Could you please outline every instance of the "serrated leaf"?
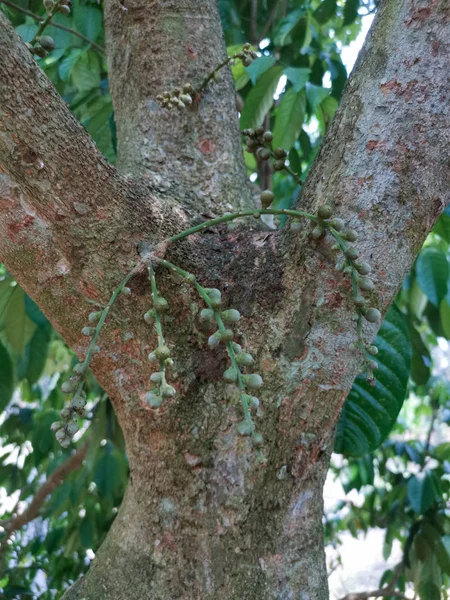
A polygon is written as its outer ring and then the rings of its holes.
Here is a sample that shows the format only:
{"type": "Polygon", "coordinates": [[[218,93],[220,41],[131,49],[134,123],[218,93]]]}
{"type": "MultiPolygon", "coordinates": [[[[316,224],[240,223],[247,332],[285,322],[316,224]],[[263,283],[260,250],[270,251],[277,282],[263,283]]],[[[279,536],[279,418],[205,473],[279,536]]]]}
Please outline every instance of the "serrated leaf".
{"type": "Polygon", "coordinates": [[[446,256],[443,252],[435,248],[426,248],[420,252],[417,259],[415,269],[417,281],[421,289],[425,293],[429,300],[435,307],[439,307],[440,303],[447,293],[448,263],[446,256]]]}
{"type": "Polygon", "coordinates": [[[0,341],[0,412],[3,411],[11,399],[14,389],[14,372],[12,360],[5,346],[0,341]]]}
{"type": "Polygon", "coordinates": [[[323,0],[319,6],[312,15],[318,23],[323,24],[329,20],[334,16],[336,12],[337,0],[323,0]]]}
{"type": "Polygon", "coordinates": [[[416,475],[411,477],[408,482],[407,490],[407,496],[413,510],[418,514],[424,514],[432,505],[435,501],[436,498],[435,489],[432,479],[429,473],[421,472],[416,475]]]}
{"type": "Polygon", "coordinates": [[[275,148],[280,147],[289,152],[293,146],[302,129],[306,107],[306,96],[304,90],[297,92],[292,88],[283,94],[281,101],[276,110],[275,125],[273,131],[273,145],[275,148]]]}
{"type": "Polygon", "coordinates": [[[250,66],[246,68],[246,70],[250,77],[251,82],[254,85],[263,73],[264,73],[273,66],[276,62],[276,58],[272,56],[261,56],[252,62],[250,66]]]}
{"type": "Polygon", "coordinates": [[[293,88],[296,92],[300,92],[306,85],[309,80],[309,77],[312,71],[308,68],[301,68],[289,67],[284,69],[283,73],[292,84],[293,88]]]}
{"type": "Polygon", "coordinates": [[[254,87],[250,91],[247,97],[241,114],[240,123],[241,129],[258,127],[262,124],[265,117],[273,104],[274,100],[273,96],[277,88],[283,70],[281,66],[274,66],[261,76],[254,87]]]}
{"type": "Polygon", "coordinates": [[[364,376],[357,377],[343,407],[337,430],[334,451],[349,456],[361,456],[376,449],[386,438],[394,425],[406,395],[411,359],[411,347],[405,317],[394,304],[389,311],[374,342],[380,350],[376,358],[379,366],[375,372],[377,384],[373,387],[367,383],[364,376]]]}

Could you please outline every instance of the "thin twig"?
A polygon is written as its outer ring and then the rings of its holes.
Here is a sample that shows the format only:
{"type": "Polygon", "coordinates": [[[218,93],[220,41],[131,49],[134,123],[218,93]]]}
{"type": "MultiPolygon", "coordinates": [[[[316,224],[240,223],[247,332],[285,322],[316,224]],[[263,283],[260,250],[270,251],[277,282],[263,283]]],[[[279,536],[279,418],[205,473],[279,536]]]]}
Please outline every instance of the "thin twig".
{"type": "Polygon", "coordinates": [[[69,475],[80,467],[87,453],[88,447],[88,442],[85,443],[79,447],[75,453],[70,456],[67,460],[54,470],[45,482],[39,489],[31,502],[24,512],[9,519],[3,522],[1,526],[5,531],[5,535],[2,539],[2,549],[6,549],[6,543],[14,532],[33,520],[38,516],[43,505],[48,495],[52,493],[65,479],[69,475]]]}
{"type": "MultiPolygon", "coordinates": [[[[70,33],[76,36],[85,41],[98,51],[104,55],[105,51],[103,47],[97,44],[87,37],[75,30],[65,26],[52,22],[51,25],[52,26],[70,33]]],[[[14,3],[9,0],[0,0],[0,2],[26,15],[31,17],[37,21],[43,23],[45,19],[38,15],[14,3]]]]}
{"type": "Polygon", "coordinates": [[[277,15],[282,0],[278,0],[274,6],[264,26],[258,39],[258,45],[265,38],[277,15]]]}
{"type": "Polygon", "coordinates": [[[389,581],[388,585],[383,588],[376,590],[366,592],[348,593],[339,600],[368,600],[369,598],[386,597],[394,597],[401,598],[404,600],[409,600],[405,594],[399,591],[394,589],[396,583],[404,571],[404,563],[400,562],[394,569],[389,581]]]}
{"type": "Polygon", "coordinates": [[[250,40],[252,44],[258,44],[257,26],[258,4],[258,0],[251,0],[251,6],[250,29],[250,40]]]}

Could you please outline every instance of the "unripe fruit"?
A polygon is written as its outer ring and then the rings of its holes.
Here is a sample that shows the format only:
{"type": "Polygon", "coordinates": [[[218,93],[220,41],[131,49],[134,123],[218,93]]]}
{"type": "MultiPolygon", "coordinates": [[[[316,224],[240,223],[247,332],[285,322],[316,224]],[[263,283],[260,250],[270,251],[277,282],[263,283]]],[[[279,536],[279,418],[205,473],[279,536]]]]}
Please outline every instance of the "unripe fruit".
{"type": "Polygon", "coordinates": [[[341,231],[343,230],[345,226],[345,222],[341,219],[335,218],[336,219],[331,219],[330,224],[336,231],[341,231]]]}
{"type": "Polygon", "coordinates": [[[95,328],[91,327],[83,327],[83,329],[81,331],[83,335],[92,337],[95,333],[95,328]]]}
{"type": "Polygon", "coordinates": [[[38,43],[34,45],[34,52],[38,57],[43,58],[46,56],[47,52],[39,43],[38,43]]]}
{"type": "Polygon", "coordinates": [[[64,429],[64,428],[57,430],[55,436],[57,440],[57,441],[61,443],[66,437],[66,433],[64,429]]]}
{"type": "Polygon", "coordinates": [[[242,348],[238,343],[234,342],[231,343],[233,350],[234,350],[236,354],[238,354],[242,352],[242,348]]]}
{"type": "Polygon", "coordinates": [[[237,380],[238,374],[237,370],[231,367],[223,373],[223,377],[226,382],[231,383],[235,383],[237,380]]]}
{"type": "Polygon", "coordinates": [[[248,375],[244,375],[243,377],[243,381],[246,387],[250,388],[251,389],[257,389],[261,388],[263,384],[263,380],[261,376],[258,374],[250,374],[248,375]]]}
{"type": "Polygon", "coordinates": [[[346,229],[342,234],[342,238],[348,241],[353,243],[357,241],[358,239],[357,232],[352,229],[346,229]]]}
{"type": "Polygon", "coordinates": [[[216,288],[208,288],[205,290],[210,299],[211,303],[214,307],[219,306],[220,306],[221,300],[221,292],[216,288]]]}
{"type": "Polygon", "coordinates": [[[220,344],[221,338],[216,335],[219,332],[215,332],[217,333],[212,335],[208,338],[208,345],[212,348],[216,347],[220,344]]]}
{"type": "Polygon", "coordinates": [[[75,391],[77,387],[77,383],[71,381],[67,381],[62,384],[61,389],[62,392],[69,394],[75,391]]]}
{"type": "Polygon", "coordinates": [[[254,432],[252,435],[252,444],[256,447],[261,447],[263,444],[264,439],[261,433],[254,432]]]}
{"type": "Polygon", "coordinates": [[[59,430],[64,427],[64,423],[60,421],[56,421],[51,424],[50,429],[53,432],[55,432],[59,430]]]}
{"type": "Polygon", "coordinates": [[[317,226],[312,230],[311,234],[312,238],[316,240],[320,239],[324,234],[324,230],[322,227],[318,226],[317,226]]]}
{"type": "Polygon", "coordinates": [[[121,293],[125,295],[131,295],[131,290],[130,288],[125,286],[125,287],[122,288],[121,293]]]}
{"type": "Polygon", "coordinates": [[[357,296],[354,298],[354,302],[356,306],[361,307],[365,306],[367,302],[366,299],[361,296],[357,296]]]}
{"type": "Polygon", "coordinates": [[[173,366],[174,362],[172,358],[169,358],[165,360],[164,363],[165,366],[169,367],[173,366]]]}
{"type": "Polygon", "coordinates": [[[273,135],[271,131],[265,131],[263,135],[263,141],[268,144],[272,142],[273,138],[273,135]]]}
{"type": "Polygon", "coordinates": [[[222,319],[226,322],[234,323],[238,322],[241,317],[241,316],[238,310],[234,309],[229,309],[221,313],[222,319]]]}
{"type": "Polygon", "coordinates": [[[360,276],[362,277],[357,277],[357,283],[361,290],[366,291],[372,291],[374,288],[374,283],[370,278],[365,276],[360,276]]]}
{"type": "Polygon", "coordinates": [[[323,205],[318,208],[317,215],[322,219],[327,219],[331,218],[332,214],[332,208],[328,205],[323,205]]]}
{"type": "Polygon", "coordinates": [[[358,262],[354,264],[356,270],[362,275],[367,275],[370,273],[371,269],[370,265],[368,263],[364,262],[358,262]]]}
{"type": "Polygon", "coordinates": [[[253,60],[250,56],[248,56],[244,58],[242,62],[245,67],[249,67],[252,64],[253,60]]]}
{"type": "Polygon", "coordinates": [[[283,159],[286,158],[287,154],[286,151],[282,148],[279,147],[274,150],[274,154],[275,158],[279,159],[283,159]]]}
{"type": "Polygon", "coordinates": [[[257,153],[258,158],[259,158],[262,160],[267,160],[270,158],[271,154],[270,150],[267,148],[260,148],[257,153]]]}
{"type": "Polygon", "coordinates": [[[86,402],[84,398],[80,396],[75,396],[72,400],[71,404],[73,408],[77,411],[84,408],[86,404],[86,402]]]}
{"type": "Polygon", "coordinates": [[[187,83],[183,85],[183,92],[187,94],[191,94],[189,93],[193,92],[193,88],[191,84],[189,83],[187,83]]]}
{"type": "Polygon", "coordinates": [[[369,368],[372,370],[378,369],[378,363],[375,361],[370,361],[369,364],[369,368]]]}
{"type": "Polygon", "coordinates": [[[155,372],[151,375],[150,379],[152,382],[157,383],[161,383],[162,379],[162,373],[160,372],[155,372]]]}
{"type": "Polygon", "coordinates": [[[186,275],[185,280],[186,283],[190,283],[192,284],[196,282],[196,278],[195,275],[191,274],[187,274],[189,275],[186,275]]]}
{"type": "Polygon", "coordinates": [[[161,396],[164,398],[168,397],[172,397],[175,395],[176,391],[172,386],[166,384],[166,385],[161,386],[160,391],[161,396]]]}
{"type": "Polygon", "coordinates": [[[147,324],[151,324],[152,323],[155,316],[155,311],[152,309],[151,309],[144,314],[144,319],[147,324]]]}
{"type": "Polygon", "coordinates": [[[157,312],[162,313],[160,312],[165,312],[169,309],[169,305],[166,299],[162,297],[158,297],[154,299],[154,307],[157,312]]]}
{"type": "Polygon", "coordinates": [[[77,423],[73,421],[74,422],[69,423],[66,428],[68,434],[71,436],[75,435],[79,430],[78,424],[77,423]]]}
{"type": "Polygon", "coordinates": [[[247,138],[246,143],[246,148],[247,152],[254,153],[254,152],[258,147],[258,142],[255,140],[251,138],[247,138]]]}
{"type": "Polygon", "coordinates": [[[260,197],[262,206],[264,209],[268,208],[273,201],[274,199],[274,195],[272,191],[270,190],[266,190],[262,192],[260,197]]]}
{"type": "Polygon", "coordinates": [[[73,368],[73,372],[78,375],[84,374],[87,370],[87,365],[84,363],[77,363],[73,368]]]}
{"type": "Polygon", "coordinates": [[[47,12],[51,12],[54,7],[54,1],[52,0],[44,0],[43,3],[45,8],[47,12]]]}
{"type": "Polygon", "coordinates": [[[251,354],[244,352],[242,352],[236,356],[236,362],[240,365],[245,366],[249,366],[253,364],[254,360],[251,354]]]}
{"type": "Polygon", "coordinates": [[[49,52],[53,50],[55,47],[55,43],[52,37],[48,36],[41,36],[39,40],[39,42],[44,49],[49,52]]]}
{"type": "Polygon", "coordinates": [[[59,9],[60,12],[64,15],[69,15],[70,13],[70,7],[67,5],[61,5],[59,9]]]}
{"type": "Polygon", "coordinates": [[[89,315],[88,320],[91,322],[98,322],[102,314],[101,310],[96,312],[91,312],[89,315]]]}
{"type": "Polygon", "coordinates": [[[367,351],[370,355],[375,356],[377,355],[379,351],[377,346],[373,345],[367,347],[367,351]]]}
{"type": "Polygon", "coordinates": [[[359,255],[359,254],[358,250],[354,247],[350,247],[346,250],[345,254],[348,259],[353,260],[357,259],[359,255]]]}
{"type": "Polygon", "coordinates": [[[152,392],[148,392],[145,396],[145,399],[152,408],[158,408],[161,406],[162,402],[162,398],[152,392]]]}
{"type": "Polygon", "coordinates": [[[293,231],[301,231],[302,229],[302,224],[298,221],[293,221],[290,225],[290,229],[293,231]]]}
{"type": "Polygon", "coordinates": [[[186,105],[191,105],[192,103],[192,98],[190,95],[186,94],[183,94],[180,96],[180,100],[186,105]]]}
{"type": "Polygon", "coordinates": [[[163,361],[170,357],[170,350],[167,346],[163,345],[161,345],[156,348],[154,352],[155,355],[159,361],[163,361]]]}
{"type": "Polygon", "coordinates": [[[153,363],[155,363],[159,362],[157,357],[156,356],[155,352],[152,352],[148,354],[148,360],[153,363]]]}
{"type": "Polygon", "coordinates": [[[275,171],[280,171],[284,169],[285,164],[285,160],[283,159],[278,159],[274,161],[273,166],[273,167],[275,171]]]}
{"type": "Polygon", "coordinates": [[[72,411],[71,407],[65,407],[60,411],[60,415],[62,419],[66,420],[70,419],[72,415],[72,411]]]}
{"type": "Polygon", "coordinates": [[[221,340],[225,342],[232,341],[234,334],[232,330],[230,329],[225,329],[221,334],[221,340]]]}
{"type": "Polygon", "coordinates": [[[381,314],[379,310],[373,307],[363,310],[363,315],[366,320],[371,323],[378,323],[381,319],[381,314]]]}
{"type": "Polygon", "coordinates": [[[240,435],[244,436],[248,436],[252,434],[254,429],[254,424],[250,421],[243,421],[237,424],[237,430],[240,435]]]}
{"type": "Polygon", "coordinates": [[[200,320],[203,321],[214,322],[214,310],[205,308],[200,311],[200,320]]]}
{"type": "Polygon", "coordinates": [[[249,396],[248,405],[251,408],[258,408],[260,404],[259,398],[258,398],[255,396],[249,396]]]}
{"type": "Polygon", "coordinates": [[[258,137],[262,136],[264,132],[264,128],[262,127],[257,127],[255,130],[255,135],[258,137]]]}

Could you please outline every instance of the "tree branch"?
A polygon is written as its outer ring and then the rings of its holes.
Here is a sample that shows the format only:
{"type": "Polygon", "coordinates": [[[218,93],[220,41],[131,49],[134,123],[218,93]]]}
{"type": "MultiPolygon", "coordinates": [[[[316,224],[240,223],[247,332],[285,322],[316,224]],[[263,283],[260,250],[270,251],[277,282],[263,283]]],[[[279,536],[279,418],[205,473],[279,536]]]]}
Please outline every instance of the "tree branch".
{"type": "Polygon", "coordinates": [[[18,530],[39,516],[40,511],[48,495],[52,493],[72,472],[80,468],[87,453],[89,442],[84,442],[72,455],[68,457],[66,461],[60,465],[52,472],[43,485],[39,488],[31,502],[23,512],[3,522],[0,526],[5,530],[5,534],[2,540],[1,546],[6,549],[6,543],[14,532],[18,530]]]}
{"type": "MultiPolygon", "coordinates": [[[[66,31],[90,44],[94,48],[101,53],[104,54],[105,52],[104,48],[93,41],[87,37],[77,31],[73,29],[57,23],[53,22],[52,21],[51,26],[66,31]]],[[[31,17],[41,23],[44,21],[44,18],[14,3],[9,0],[0,0],[0,4],[2,3],[26,15],[31,17]]]]}
{"type": "Polygon", "coordinates": [[[394,589],[396,583],[404,571],[404,563],[400,562],[395,568],[390,578],[388,585],[377,590],[364,592],[348,593],[339,600],[368,600],[369,598],[386,597],[394,597],[401,598],[405,600],[409,598],[403,593],[394,589]]]}

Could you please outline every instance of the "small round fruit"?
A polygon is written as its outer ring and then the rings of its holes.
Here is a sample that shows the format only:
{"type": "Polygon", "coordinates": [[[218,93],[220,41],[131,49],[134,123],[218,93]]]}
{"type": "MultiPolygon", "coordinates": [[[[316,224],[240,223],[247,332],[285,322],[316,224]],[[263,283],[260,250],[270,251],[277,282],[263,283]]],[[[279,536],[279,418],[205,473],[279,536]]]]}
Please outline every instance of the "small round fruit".
{"type": "Polygon", "coordinates": [[[317,215],[318,213],[319,218],[323,219],[327,219],[331,218],[332,214],[332,208],[328,205],[323,205],[318,208],[317,215]]]}
{"type": "Polygon", "coordinates": [[[371,323],[378,323],[381,319],[381,314],[379,310],[373,307],[369,307],[371,308],[368,308],[363,311],[363,315],[366,320],[371,323]]]}
{"type": "Polygon", "coordinates": [[[346,229],[342,234],[343,239],[352,243],[356,242],[358,240],[358,236],[355,230],[351,229],[346,229]]]}
{"type": "Polygon", "coordinates": [[[337,231],[341,231],[343,230],[345,226],[345,222],[341,219],[339,218],[335,218],[330,221],[330,225],[337,231]]]}
{"type": "Polygon", "coordinates": [[[61,389],[62,392],[69,394],[75,391],[77,387],[77,383],[71,381],[67,381],[62,384],[61,389]]]}
{"type": "Polygon", "coordinates": [[[170,350],[167,346],[163,345],[160,345],[162,346],[158,346],[155,350],[154,353],[156,357],[159,361],[163,361],[170,357],[170,350]]]}
{"type": "Polygon", "coordinates": [[[269,160],[271,156],[271,154],[270,149],[266,148],[260,148],[257,153],[258,158],[261,160],[269,160]]]}
{"type": "Polygon", "coordinates": [[[223,379],[228,383],[235,383],[237,380],[238,374],[237,370],[231,367],[230,368],[226,370],[223,374],[223,379]]]}
{"type": "Polygon", "coordinates": [[[346,250],[345,254],[347,258],[351,260],[355,260],[358,258],[359,254],[358,250],[354,247],[350,247],[346,250]]]}
{"type": "Polygon", "coordinates": [[[244,436],[248,436],[252,434],[254,430],[254,426],[252,422],[250,421],[243,421],[237,424],[237,430],[240,435],[244,436]]]}
{"type": "Polygon", "coordinates": [[[273,166],[274,170],[276,171],[280,171],[284,169],[285,165],[285,160],[283,159],[278,159],[274,161],[273,166]]]}
{"type": "Polygon", "coordinates": [[[40,37],[39,42],[44,49],[49,52],[53,50],[55,47],[55,43],[52,37],[46,35],[40,37]]]}
{"type": "Polygon", "coordinates": [[[254,432],[252,435],[252,444],[256,447],[261,447],[263,444],[264,440],[262,434],[257,432],[254,432]]]}
{"type": "Polygon", "coordinates": [[[203,321],[214,322],[214,310],[205,308],[200,311],[200,320],[203,321]]]}
{"type": "Polygon", "coordinates": [[[283,159],[286,158],[287,154],[286,151],[282,148],[279,147],[274,150],[274,154],[275,158],[279,159],[283,159]]]}
{"type": "Polygon", "coordinates": [[[379,351],[377,346],[373,345],[371,345],[367,347],[367,351],[370,355],[375,356],[377,355],[379,351]]]}
{"type": "Polygon", "coordinates": [[[275,196],[271,190],[266,190],[262,192],[260,197],[262,206],[264,209],[268,208],[273,201],[275,196]]]}
{"type": "Polygon", "coordinates": [[[270,144],[273,140],[273,136],[272,132],[268,130],[263,133],[263,141],[266,143],[270,144]]]}
{"type": "Polygon", "coordinates": [[[59,11],[64,15],[69,15],[70,13],[70,7],[68,5],[64,5],[64,4],[60,6],[59,11]]]}
{"type": "Polygon", "coordinates": [[[159,313],[165,312],[169,309],[169,305],[166,299],[162,297],[159,297],[154,300],[154,306],[155,310],[159,313]]]}
{"type": "Polygon", "coordinates": [[[236,356],[236,361],[239,365],[244,366],[249,366],[253,364],[254,360],[251,354],[244,352],[242,352],[236,356]]]}
{"type": "Polygon", "coordinates": [[[225,322],[234,323],[238,322],[241,317],[241,316],[238,310],[234,309],[229,309],[223,312],[222,313],[222,318],[225,322]]]}
{"type": "Polygon", "coordinates": [[[251,389],[257,389],[261,388],[263,384],[263,380],[261,376],[258,374],[249,374],[243,376],[243,381],[246,387],[250,388],[251,389]]]}
{"type": "Polygon", "coordinates": [[[158,408],[161,406],[162,402],[163,399],[161,397],[157,395],[152,392],[148,392],[145,396],[145,399],[152,408],[158,408]]]}
{"type": "Polygon", "coordinates": [[[373,280],[368,277],[364,276],[362,276],[357,278],[357,283],[360,289],[364,291],[372,291],[374,288],[374,284],[373,280]]]}
{"type": "Polygon", "coordinates": [[[371,268],[369,264],[365,262],[356,262],[354,265],[356,270],[362,275],[367,275],[371,272],[371,268]]]}

